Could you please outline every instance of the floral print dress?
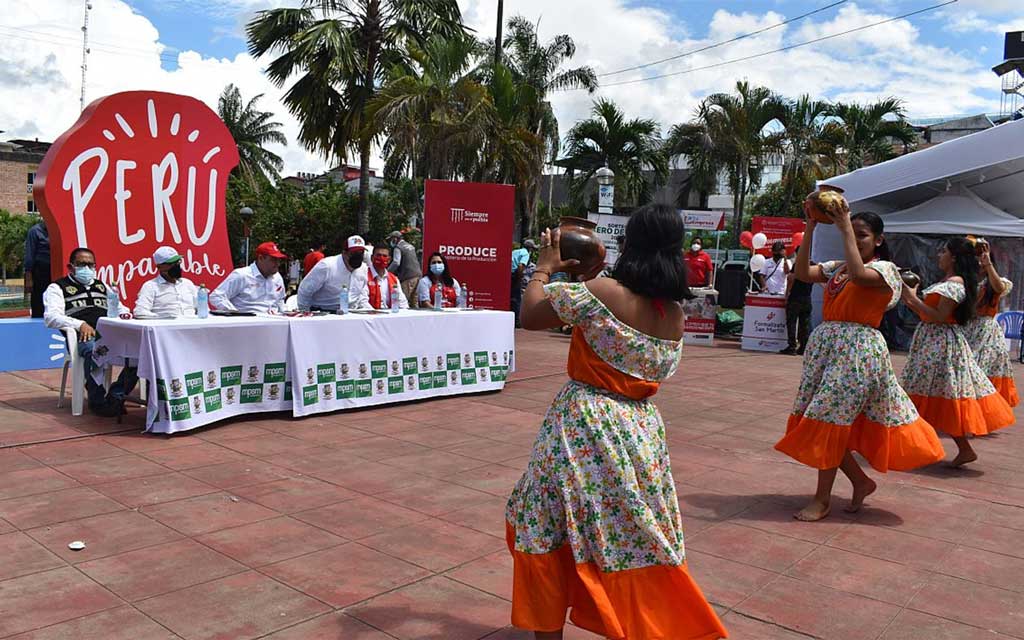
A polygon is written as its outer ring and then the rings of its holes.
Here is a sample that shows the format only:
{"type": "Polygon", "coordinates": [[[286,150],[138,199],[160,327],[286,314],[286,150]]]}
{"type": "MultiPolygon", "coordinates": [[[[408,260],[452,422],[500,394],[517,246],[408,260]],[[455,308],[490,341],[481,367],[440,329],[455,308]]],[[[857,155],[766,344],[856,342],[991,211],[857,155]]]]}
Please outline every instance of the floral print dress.
{"type": "MultiPolygon", "coordinates": [[[[1014,420],[1012,410],[978,365],[962,328],[950,317],[941,322],[921,322],[915,331],[906,364],[901,375],[902,384],[923,417],[937,429],[954,436],[983,435],[1012,424],[1014,420]]],[[[960,304],[966,299],[966,291],[962,283],[946,280],[931,286],[923,291],[926,305],[936,308],[942,297],[960,304]]]]}
{"type": "Polygon", "coordinates": [[[568,609],[575,624],[607,637],[634,640],[669,638],[710,640],[727,636],[723,626],[685,570],[685,549],[679,509],[661,415],[650,398],[659,383],[674,374],[681,357],[681,342],[659,339],[640,332],[619,321],[582,283],[558,283],[545,286],[545,294],[562,321],[575,327],[569,362],[570,380],[556,396],[542,423],[528,467],[509,498],[506,511],[508,541],[514,560],[513,625],[541,632],[561,629],[568,609]]]}
{"type": "Polygon", "coordinates": [[[1008,403],[1013,407],[1019,405],[1019,398],[1014,379],[1013,366],[1002,328],[995,320],[1000,297],[1008,296],[1013,288],[1012,282],[1003,278],[1004,293],[987,306],[983,304],[986,284],[981,285],[979,292],[978,315],[964,326],[963,331],[981,369],[1008,403]]]}

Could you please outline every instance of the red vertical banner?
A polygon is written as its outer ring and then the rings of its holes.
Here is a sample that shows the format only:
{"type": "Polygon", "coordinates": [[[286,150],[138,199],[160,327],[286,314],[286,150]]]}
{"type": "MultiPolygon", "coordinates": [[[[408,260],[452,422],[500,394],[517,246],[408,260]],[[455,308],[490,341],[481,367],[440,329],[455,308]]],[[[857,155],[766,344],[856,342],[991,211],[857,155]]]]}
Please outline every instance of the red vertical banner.
{"type": "Polygon", "coordinates": [[[752,234],[764,233],[768,239],[765,247],[755,252],[767,256],[771,255],[771,246],[776,241],[781,241],[785,243],[787,248],[787,253],[791,253],[794,249],[793,242],[793,235],[798,232],[803,233],[807,222],[801,218],[795,218],[752,216],[751,229],[752,234]]]}
{"type": "Polygon", "coordinates": [[[510,185],[426,180],[425,184],[423,260],[437,250],[447,258],[452,276],[468,286],[474,297],[474,305],[479,308],[508,310],[510,301],[512,236],[513,232],[515,188],[510,185]]]}

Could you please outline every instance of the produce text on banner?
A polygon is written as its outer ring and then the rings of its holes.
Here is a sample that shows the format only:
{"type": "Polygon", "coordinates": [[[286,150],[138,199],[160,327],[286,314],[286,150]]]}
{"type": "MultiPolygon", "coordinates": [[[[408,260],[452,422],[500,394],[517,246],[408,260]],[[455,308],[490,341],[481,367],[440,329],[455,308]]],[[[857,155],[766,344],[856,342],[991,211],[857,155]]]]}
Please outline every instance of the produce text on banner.
{"type": "Polygon", "coordinates": [[[595,231],[606,248],[605,265],[614,265],[618,258],[618,249],[617,238],[625,235],[625,227],[630,217],[628,216],[589,213],[588,219],[598,225],[595,231]]]}
{"type": "Polygon", "coordinates": [[[793,235],[799,232],[803,234],[806,224],[802,218],[788,218],[757,216],[753,216],[751,226],[751,234],[764,233],[767,238],[767,242],[764,248],[755,252],[767,256],[771,255],[771,247],[774,242],[781,241],[786,244],[787,255],[793,252],[793,235]]]}
{"type": "Polygon", "coordinates": [[[423,254],[424,260],[435,251],[442,253],[448,261],[452,276],[469,289],[474,299],[473,304],[478,308],[509,310],[510,297],[515,188],[509,185],[426,180],[425,187],[423,254]]]}
{"type": "Polygon", "coordinates": [[[171,245],[183,258],[182,269],[190,279],[213,290],[232,269],[225,210],[225,194],[229,173],[239,162],[237,147],[226,126],[210,108],[193,97],[150,91],[131,91],[107,96],[90,103],[74,125],[50,147],[35,177],[33,193],[49,230],[51,246],[51,269],[54,279],[62,277],[70,250],[85,246],[96,253],[98,278],[108,284],[116,281],[122,301],[133,307],[139,287],[158,273],[150,257],[158,246],[171,245]]]}

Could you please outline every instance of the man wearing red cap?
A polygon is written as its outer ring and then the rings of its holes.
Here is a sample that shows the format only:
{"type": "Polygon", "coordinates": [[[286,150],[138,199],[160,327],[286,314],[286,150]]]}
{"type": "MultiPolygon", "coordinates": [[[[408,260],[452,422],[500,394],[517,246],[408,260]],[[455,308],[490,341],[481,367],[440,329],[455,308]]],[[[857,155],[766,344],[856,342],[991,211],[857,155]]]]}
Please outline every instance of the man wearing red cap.
{"type": "Polygon", "coordinates": [[[210,294],[209,300],[212,306],[220,310],[262,313],[280,312],[284,310],[285,286],[279,270],[282,261],[288,258],[273,242],[264,242],[257,247],[255,262],[249,266],[236,269],[210,294]]]}
{"type": "Polygon", "coordinates": [[[362,236],[354,235],[347,239],[344,249],[340,255],[330,256],[318,262],[300,283],[298,291],[298,306],[300,310],[337,311],[343,287],[347,288],[349,309],[366,309],[370,307],[368,288],[368,268],[365,262],[366,244],[362,236]]]}

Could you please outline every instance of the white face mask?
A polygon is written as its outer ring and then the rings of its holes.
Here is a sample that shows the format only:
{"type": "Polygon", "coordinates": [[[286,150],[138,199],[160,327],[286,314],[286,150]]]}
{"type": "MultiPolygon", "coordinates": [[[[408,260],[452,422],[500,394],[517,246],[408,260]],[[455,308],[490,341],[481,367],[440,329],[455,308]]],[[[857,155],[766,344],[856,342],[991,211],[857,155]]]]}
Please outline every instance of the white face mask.
{"type": "Polygon", "coordinates": [[[701,245],[697,243],[695,243],[691,245],[691,250],[696,253],[700,251],[701,247],[701,245]]]}

